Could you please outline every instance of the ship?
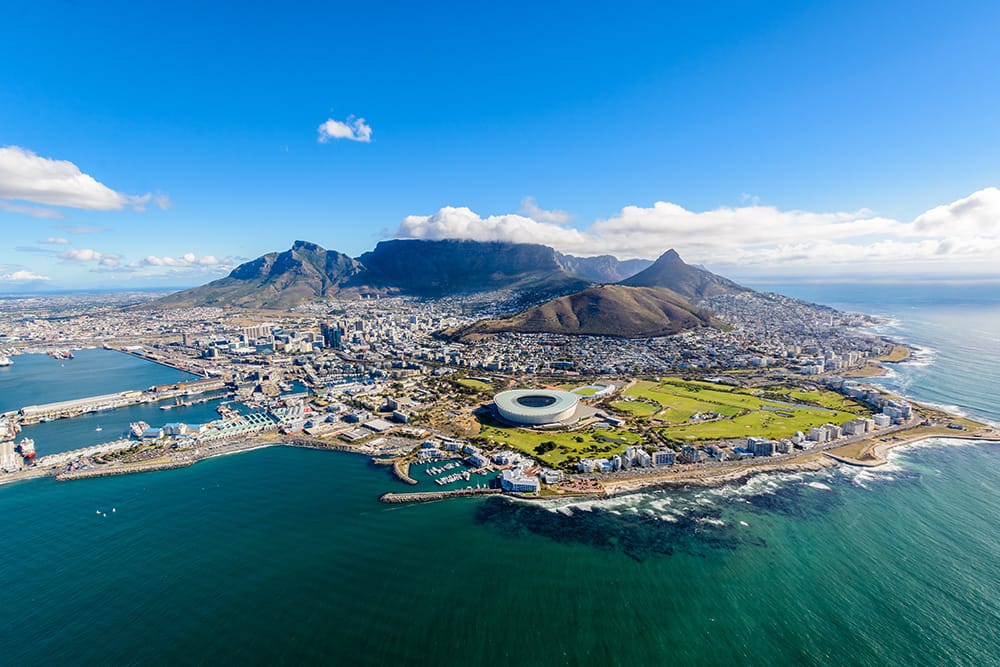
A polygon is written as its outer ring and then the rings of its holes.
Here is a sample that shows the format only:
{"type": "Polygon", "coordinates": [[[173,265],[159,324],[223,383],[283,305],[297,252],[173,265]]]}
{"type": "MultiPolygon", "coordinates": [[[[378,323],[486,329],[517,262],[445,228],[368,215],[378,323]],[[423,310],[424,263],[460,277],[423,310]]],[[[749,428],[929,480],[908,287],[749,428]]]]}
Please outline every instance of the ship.
{"type": "Polygon", "coordinates": [[[7,356],[0,356],[0,367],[4,367],[13,365],[13,361],[7,356]]]}
{"type": "Polygon", "coordinates": [[[18,447],[23,457],[28,460],[34,459],[36,455],[35,444],[33,440],[29,438],[24,438],[18,443],[18,447]]]}
{"type": "Polygon", "coordinates": [[[48,356],[54,359],[59,360],[69,360],[75,358],[71,350],[53,350],[48,352],[48,356]]]}
{"type": "Polygon", "coordinates": [[[130,423],[129,429],[129,433],[136,438],[140,438],[145,430],[149,429],[150,425],[144,421],[140,421],[136,422],[130,423]]]}

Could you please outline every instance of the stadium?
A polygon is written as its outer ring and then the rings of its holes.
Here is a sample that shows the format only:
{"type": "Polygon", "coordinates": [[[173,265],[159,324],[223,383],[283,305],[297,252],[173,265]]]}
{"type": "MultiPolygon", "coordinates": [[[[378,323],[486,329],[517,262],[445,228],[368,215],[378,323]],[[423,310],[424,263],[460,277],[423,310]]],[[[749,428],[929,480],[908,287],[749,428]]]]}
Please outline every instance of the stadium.
{"type": "Polygon", "coordinates": [[[494,403],[497,413],[506,421],[520,425],[536,426],[569,423],[575,419],[579,402],[579,396],[568,391],[539,389],[519,389],[501,392],[494,397],[494,403]]]}

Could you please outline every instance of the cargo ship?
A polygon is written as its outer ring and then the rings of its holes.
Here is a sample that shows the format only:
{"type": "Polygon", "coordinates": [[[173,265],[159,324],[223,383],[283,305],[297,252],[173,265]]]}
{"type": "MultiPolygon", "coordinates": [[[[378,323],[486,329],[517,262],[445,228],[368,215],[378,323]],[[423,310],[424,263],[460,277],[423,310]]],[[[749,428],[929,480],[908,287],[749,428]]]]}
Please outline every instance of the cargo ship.
{"type": "Polygon", "coordinates": [[[27,460],[31,460],[34,459],[36,455],[35,444],[33,440],[28,438],[24,438],[17,444],[22,456],[27,460]]]}

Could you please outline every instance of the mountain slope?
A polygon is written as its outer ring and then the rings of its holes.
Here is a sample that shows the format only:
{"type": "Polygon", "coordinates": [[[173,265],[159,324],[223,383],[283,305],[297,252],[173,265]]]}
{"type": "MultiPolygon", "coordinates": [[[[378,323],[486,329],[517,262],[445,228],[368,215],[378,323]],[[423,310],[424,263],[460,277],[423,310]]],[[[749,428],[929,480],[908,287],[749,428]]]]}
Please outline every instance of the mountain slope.
{"type": "Polygon", "coordinates": [[[630,277],[652,265],[653,261],[642,259],[619,260],[611,255],[605,255],[589,257],[578,257],[557,253],[557,259],[564,269],[571,274],[580,278],[596,283],[614,283],[630,277]]]}
{"type": "Polygon", "coordinates": [[[709,326],[722,326],[710,314],[695,307],[681,295],[664,288],[634,287],[619,285],[602,285],[552,300],[503,319],[480,321],[453,333],[452,337],[464,340],[472,340],[486,335],[504,332],[533,333],[550,333],[574,335],[599,335],[629,338],[641,338],[674,334],[685,330],[709,326]]]}
{"type": "Polygon", "coordinates": [[[226,277],[201,286],[173,294],[148,304],[157,307],[228,306],[268,309],[283,309],[293,307],[304,302],[336,295],[349,288],[357,285],[365,270],[363,266],[351,257],[335,251],[328,251],[313,243],[297,240],[290,250],[280,253],[270,253],[237,267],[226,277]]]}
{"type": "Polygon", "coordinates": [[[718,295],[748,292],[752,290],[708,271],[686,264],[675,250],[671,249],[661,255],[652,265],[640,272],[620,282],[621,285],[636,287],[656,287],[667,288],[692,301],[696,301],[718,295]]]}

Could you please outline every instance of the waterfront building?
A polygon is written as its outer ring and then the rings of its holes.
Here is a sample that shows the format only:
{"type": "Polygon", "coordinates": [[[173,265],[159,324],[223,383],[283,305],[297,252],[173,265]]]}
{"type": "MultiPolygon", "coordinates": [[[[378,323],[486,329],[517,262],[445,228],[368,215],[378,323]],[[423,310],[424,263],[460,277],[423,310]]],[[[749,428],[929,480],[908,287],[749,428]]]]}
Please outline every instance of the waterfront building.
{"type": "Polygon", "coordinates": [[[540,483],[538,478],[533,476],[529,476],[520,468],[513,468],[502,471],[500,481],[503,490],[521,493],[532,493],[537,494],[540,489],[540,483]]]}
{"type": "Polygon", "coordinates": [[[883,413],[879,413],[874,415],[872,419],[876,428],[885,428],[892,425],[892,417],[888,415],[883,413]]]}
{"type": "Polygon", "coordinates": [[[676,461],[676,452],[671,449],[656,450],[652,456],[654,466],[665,466],[674,465],[676,461]]]}
{"type": "Polygon", "coordinates": [[[680,458],[687,463],[696,463],[701,462],[704,458],[704,454],[701,450],[689,445],[687,445],[681,448],[680,458]]]}
{"type": "Polygon", "coordinates": [[[856,419],[844,423],[841,427],[844,435],[852,436],[855,435],[862,435],[868,432],[868,422],[872,420],[856,419]]]}
{"type": "Polygon", "coordinates": [[[827,431],[828,435],[827,441],[835,440],[842,437],[843,433],[841,427],[833,424],[827,424],[821,427],[827,431]]]}
{"type": "Polygon", "coordinates": [[[183,423],[169,423],[164,425],[162,431],[164,435],[173,436],[186,435],[189,431],[187,425],[183,423]]]}
{"type": "Polygon", "coordinates": [[[813,427],[810,431],[808,438],[811,442],[823,443],[829,441],[829,432],[823,427],[813,427]]]}
{"type": "Polygon", "coordinates": [[[775,452],[775,443],[767,438],[753,437],[747,439],[746,449],[756,457],[762,457],[773,456],[775,452]]]}

